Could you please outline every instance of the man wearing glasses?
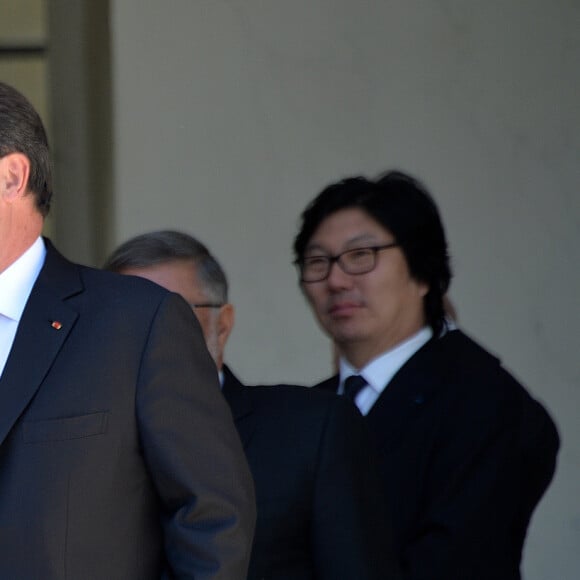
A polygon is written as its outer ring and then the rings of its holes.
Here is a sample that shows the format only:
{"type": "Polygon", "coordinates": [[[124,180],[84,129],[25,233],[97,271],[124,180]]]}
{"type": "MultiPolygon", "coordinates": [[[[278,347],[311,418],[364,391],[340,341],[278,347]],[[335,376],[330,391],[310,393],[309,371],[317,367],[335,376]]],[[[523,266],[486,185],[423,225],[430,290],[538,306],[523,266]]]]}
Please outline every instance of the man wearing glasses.
{"type": "Polygon", "coordinates": [[[351,398],[365,416],[372,437],[380,449],[385,494],[393,514],[396,549],[407,579],[456,580],[514,580],[520,578],[519,566],[526,529],[533,511],[553,476],[559,441],[555,426],[543,407],[501,367],[500,362],[446,320],[443,300],[451,278],[445,234],[436,205],[421,184],[401,172],[390,172],[375,181],[356,176],[328,186],[306,207],[294,246],[301,288],[323,330],[332,338],[339,354],[338,374],[318,386],[351,398]]]}
{"type": "Polygon", "coordinates": [[[122,244],[107,261],[106,268],[120,273],[144,277],[182,296],[192,307],[199,320],[209,350],[217,366],[223,393],[232,411],[255,482],[257,511],[256,531],[247,579],[337,580],[343,578],[362,580],[399,580],[400,571],[393,553],[390,524],[376,467],[376,457],[370,448],[363,419],[352,404],[331,393],[289,385],[245,387],[224,363],[224,350],[234,323],[234,306],[228,302],[228,283],[223,269],[202,243],[187,234],[174,231],[160,231],[140,235],[122,244]]]}

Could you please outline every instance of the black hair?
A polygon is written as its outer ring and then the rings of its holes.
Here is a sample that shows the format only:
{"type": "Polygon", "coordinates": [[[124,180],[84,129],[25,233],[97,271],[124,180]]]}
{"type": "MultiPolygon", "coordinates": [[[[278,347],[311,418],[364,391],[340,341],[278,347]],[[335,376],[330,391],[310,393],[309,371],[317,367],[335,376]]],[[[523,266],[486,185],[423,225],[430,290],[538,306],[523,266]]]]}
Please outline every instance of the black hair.
{"type": "Polygon", "coordinates": [[[294,242],[295,259],[299,264],[303,258],[308,243],[321,223],[332,214],[342,209],[359,208],[390,232],[400,246],[407,262],[411,274],[417,281],[427,284],[429,289],[424,299],[424,312],[426,321],[437,337],[446,325],[443,298],[448,289],[452,276],[445,233],[436,204],[426,188],[416,179],[399,171],[390,171],[373,180],[360,176],[347,178],[326,187],[306,208],[302,214],[300,228],[294,242]]]}

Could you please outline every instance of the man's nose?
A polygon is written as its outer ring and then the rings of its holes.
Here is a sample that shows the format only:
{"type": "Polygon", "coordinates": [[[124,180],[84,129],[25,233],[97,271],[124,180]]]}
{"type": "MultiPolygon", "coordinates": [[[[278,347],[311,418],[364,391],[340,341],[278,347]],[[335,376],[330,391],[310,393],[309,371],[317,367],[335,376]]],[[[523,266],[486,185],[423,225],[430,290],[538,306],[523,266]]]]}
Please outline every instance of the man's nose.
{"type": "Polygon", "coordinates": [[[351,287],[352,283],[352,275],[346,273],[340,266],[338,261],[333,261],[335,262],[331,263],[329,273],[327,279],[327,283],[330,289],[335,290],[339,290],[351,287]]]}

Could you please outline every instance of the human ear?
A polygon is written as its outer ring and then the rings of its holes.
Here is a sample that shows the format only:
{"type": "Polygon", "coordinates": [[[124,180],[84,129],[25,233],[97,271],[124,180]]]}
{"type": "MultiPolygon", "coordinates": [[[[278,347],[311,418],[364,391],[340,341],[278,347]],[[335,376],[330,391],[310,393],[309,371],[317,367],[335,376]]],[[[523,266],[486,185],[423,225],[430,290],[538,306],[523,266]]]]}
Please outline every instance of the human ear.
{"type": "Polygon", "coordinates": [[[2,197],[5,201],[10,202],[22,197],[27,193],[27,188],[30,171],[30,161],[24,154],[18,153],[10,153],[0,159],[0,190],[2,197]]]}
{"type": "Polygon", "coordinates": [[[235,310],[232,304],[226,302],[220,309],[218,321],[218,343],[222,353],[233,328],[235,321],[235,310]]]}

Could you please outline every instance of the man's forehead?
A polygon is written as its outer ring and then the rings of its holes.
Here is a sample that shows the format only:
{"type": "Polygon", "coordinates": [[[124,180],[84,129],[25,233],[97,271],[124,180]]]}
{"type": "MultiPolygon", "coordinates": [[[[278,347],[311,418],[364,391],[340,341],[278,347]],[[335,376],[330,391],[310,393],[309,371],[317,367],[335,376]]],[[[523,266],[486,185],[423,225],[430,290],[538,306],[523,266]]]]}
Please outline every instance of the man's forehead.
{"type": "Polygon", "coordinates": [[[388,241],[394,238],[391,232],[371,215],[359,208],[349,207],[335,212],[325,217],[315,229],[306,246],[305,251],[318,248],[330,241],[334,244],[348,247],[352,247],[366,243],[374,243],[378,241],[388,241]]]}

